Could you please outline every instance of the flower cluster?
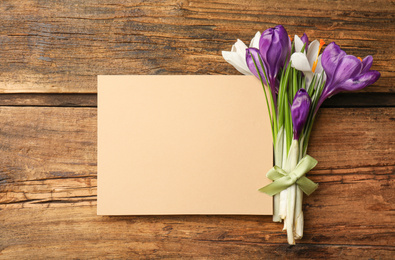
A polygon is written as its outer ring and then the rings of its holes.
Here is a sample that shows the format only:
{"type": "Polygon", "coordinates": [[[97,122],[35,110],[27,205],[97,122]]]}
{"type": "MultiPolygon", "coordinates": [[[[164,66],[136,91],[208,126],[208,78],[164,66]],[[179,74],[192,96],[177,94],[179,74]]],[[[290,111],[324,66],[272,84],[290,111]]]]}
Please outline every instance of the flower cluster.
{"type": "Polygon", "coordinates": [[[254,75],[261,81],[267,103],[273,138],[275,165],[266,175],[275,182],[259,190],[274,196],[274,206],[273,221],[280,222],[284,219],[284,227],[287,231],[288,244],[295,244],[295,240],[303,237],[303,219],[302,204],[303,192],[309,195],[319,186],[303,176],[318,163],[311,157],[306,154],[309,138],[315,117],[319,108],[326,99],[342,91],[352,91],[359,90],[377,81],[380,76],[380,72],[370,69],[373,61],[372,56],[368,56],[363,59],[348,55],[333,42],[328,45],[320,55],[321,49],[325,44],[323,40],[310,42],[306,33],[301,37],[295,36],[292,42],[283,26],[279,25],[263,32],[262,34],[258,32],[252,40],[248,48],[240,39],[233,46],[231,52],[223,51],[222,56],[240,72],[246,75],[254,75]]]}

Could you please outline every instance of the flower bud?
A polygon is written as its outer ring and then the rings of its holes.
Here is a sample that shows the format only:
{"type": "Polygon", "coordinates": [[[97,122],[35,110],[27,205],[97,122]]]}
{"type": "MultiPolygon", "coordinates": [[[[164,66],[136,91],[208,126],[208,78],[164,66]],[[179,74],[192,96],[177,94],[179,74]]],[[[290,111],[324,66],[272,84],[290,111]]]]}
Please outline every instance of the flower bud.
{"type": "Polygon", "coordinates": [[[293,101],[291,108],[291,112],[293,127],[294,139],[297,140],[302,132],[308,117],[311,104],[311,99],[309,95],[305,89],[299,89],[296,94],[293,101]]]}

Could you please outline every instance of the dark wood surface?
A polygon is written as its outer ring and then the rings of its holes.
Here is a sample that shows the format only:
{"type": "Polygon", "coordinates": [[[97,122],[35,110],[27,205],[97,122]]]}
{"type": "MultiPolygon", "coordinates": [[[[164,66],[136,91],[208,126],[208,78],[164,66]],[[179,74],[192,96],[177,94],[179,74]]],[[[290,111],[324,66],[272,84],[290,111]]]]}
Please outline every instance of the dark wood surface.
{"type": "Polygon", "coordinates": [[[395,259],[395,96],[394,92],[395,58],[393,47],[395,23],[395,4],[390,1],[241,1],[231,0],[199,1],[153,0],[149,1],[3,0],[0,4],[0,93],[0,259],[54,259],[119,258],[144,259],[161,258],[184,259],[295,259],[299,258],[350,259],[395,259]],[[304,201],[305,221],[305,237],[295,246],[288,246],[281,224],[272,222],[270,216],[144,216],[104,217],[96,215],[97,167],[97,126],[96,75],[105,74],[239,74],[221,58],[220,50],[228,50],[238,37],[247,43],[255,32],[282,23],[291,35],[305,32],[312,38],[323,38],[327,43],[335,41],[348,52],[361,57],[372,53],[374,59],[373,68],[383,74],[377,83],[357,93],[341,94],[325,102],[317,118],[310,142],[309,153],[320,162],[310,174],[312,180],[320,184],[319,189],[304,201]]]}

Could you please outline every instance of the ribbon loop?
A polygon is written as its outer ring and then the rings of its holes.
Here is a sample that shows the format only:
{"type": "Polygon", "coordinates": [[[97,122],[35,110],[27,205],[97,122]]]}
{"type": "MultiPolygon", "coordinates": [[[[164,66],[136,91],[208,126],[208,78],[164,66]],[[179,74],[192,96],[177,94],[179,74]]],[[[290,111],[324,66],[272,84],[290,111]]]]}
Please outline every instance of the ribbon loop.
{"type": "Polygon", "coordinates": [[[309,195],[317,189],[318,185],[306,177],[304,175],[316,166],[318,162],[312,156],[306,155],[301,159],[297,165],[294,170],[289,173],[285,172],[284,170],[277,166],[275,166],[271,169],[270,169],[266,175],[269,179],[273,180],[273,182],[258,190],[272,196],[278,193],[292,185],[296,183],[301,189],[305,194],[309,195]]]}
{"type": "Polygon", "coordinates": [[[271,169],[270,169],[266,175],[266,177],[270,179],[271,180],[275,180],[287,175],[287,174],[284,170],[277,166],[275,166],[271,169]]]}

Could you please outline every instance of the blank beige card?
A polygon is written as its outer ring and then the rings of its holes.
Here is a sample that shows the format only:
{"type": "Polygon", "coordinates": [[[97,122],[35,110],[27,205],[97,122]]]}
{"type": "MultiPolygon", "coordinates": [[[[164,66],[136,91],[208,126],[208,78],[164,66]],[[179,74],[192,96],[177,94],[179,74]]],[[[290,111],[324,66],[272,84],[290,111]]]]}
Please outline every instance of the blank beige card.
{"type": "Polygon", "coordinates": [[[264,175],[273,165],[273,157],[270,124],[263,90],[258,79],[252,76],[210,75],[206,76],[174,75],[155,75],[151,76],[98,76],[98,215],[169,215],[211,214],[272,215],[272,198],[257,190],[270,182],[264,175]]]}

